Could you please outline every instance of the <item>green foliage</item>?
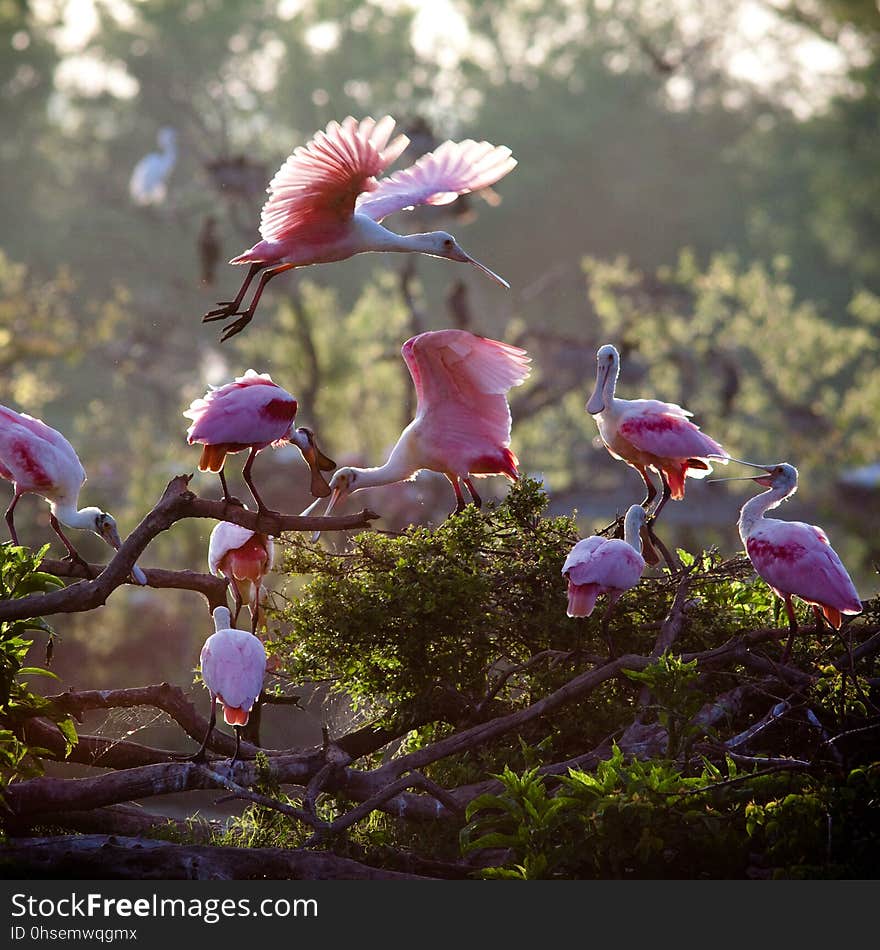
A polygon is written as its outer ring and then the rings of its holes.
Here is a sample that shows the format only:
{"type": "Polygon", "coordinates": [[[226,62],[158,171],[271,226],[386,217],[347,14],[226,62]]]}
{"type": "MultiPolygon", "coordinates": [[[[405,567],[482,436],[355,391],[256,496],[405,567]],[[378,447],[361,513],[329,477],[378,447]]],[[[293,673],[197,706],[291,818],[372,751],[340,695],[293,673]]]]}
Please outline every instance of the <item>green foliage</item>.
{"type": "MultiPolygon", "coordinates": [[[[13,621],[0,621],[0,786],[14,778],[40,774],[42,770],[41,756],[46,750],[30,746],[21,739],[20,730],[24,721],[31,716],[46,717],[56,724],[64,738],[68,753],[78,740],[72,717],[55,713],[48,701],[28,688],[28,678],[38,676],[55,678],[55,674],[44,668],[24,665],[26,656],[33,644],[33,639],[26,635],[32,631],[46,634],[51,639],[54,633],[42,618],[29,618],[13,621]]],[[[0,600],[9,600],[56,589],[64,585],[56,576],[37,570],[49,546],[36,551],[4,542],[0,547],[0,600]]]]}
{"type": "Polygon", "coordinates": [[[656,661],[641,671],[623,669],[624,675],[649,687],[656,705],[658,721],[668,733],[667,755],[673,759],[686,753],[691,740],[701,733],[699,729],[687,725],[706,700],[705,694],[696,687],[700,676],[697,670],[697,661],[686,662],[665,650],[656,661]]]}
{"type": "Polygon", "coordinates": [[[495,776],[502,783],[503,793],[481,795],[468,807],[461,842],[464,854],[489,848],[509,849],[504,865],[483,868],[483,877],[674,877],[679,873],[694,877],[693,868],[712,864],[715,877],[723,867],[729,874],[742,858],[730,820],[720,806],[723,796],[714,801],[709,791],[720,776],[718,769],[706,762],[700,774],[686,778],[672,761],[627,759],[615,744],[610,757],[600,762],[593,773],[573,769],[558,779],[559,789],[554,795],[549,791],[549,777],[540,776],[536,767],[518,775],[508,769],[495,776]]]}
{"type": "MultiPolygon", "coordinates": [[[[280,614],[290,627],[288,667],[300,678],[331,679],[360,705],[380,703],[386,714],[402,705],[417,719],[427,710],[443,710],[448,721],[455,721],[483,699],[502,672],[501,666],[522,663],[541,650],[572,647],[572,628],[564,623],[564,585],[560,573],[564,551],[575,541],[572,519],[540,517],[547,500],[536,482],[524,478],[514,486],[503,503],[483,513],[472,506],[434,528],[413,526],[397,537],[368,532],[353,538],[351,551],[336,554],[298,544],[286,550],[285,570],[314,575],[299,599],[280,614]]],[[[499,693],[498,702],[515,702],[523,683],[512,675],[499,693]]]]}

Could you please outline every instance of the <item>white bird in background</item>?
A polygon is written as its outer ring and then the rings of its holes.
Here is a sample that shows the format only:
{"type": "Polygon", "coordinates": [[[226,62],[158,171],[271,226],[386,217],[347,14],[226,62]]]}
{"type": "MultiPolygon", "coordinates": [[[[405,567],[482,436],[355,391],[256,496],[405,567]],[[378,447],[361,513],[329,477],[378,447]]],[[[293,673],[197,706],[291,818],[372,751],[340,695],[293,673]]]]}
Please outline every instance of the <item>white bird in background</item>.
{"type": "Polygon", "coordinates": [[[201,672],[204,683],[211,696],[211,710],[208,730],[201,747],[192,759],[197,762],[202,759],[216,721],[216,702],[221,702],[226,723],[234,726],[237,746],[231,763],[237,760],[240,744],[240,727],[247,724],[252,709],[262,689],[267,659],[265,648],[259,639],[249,632],[231,627],[231,616],[227,607],[217,606],[213,612],[215,631],[205,642],[200,655],[201,672]]]}
{"type": "Polygon", "coordinates": [[[166,126],[160,129],[157,136],[160,151],[150,152],[135,165],[129,181],[129,191],[132,201],[138,205],[143,206],[163,204],[167,195],[167,183],[177,159],[177,133],[174,128],[166,126]]]}

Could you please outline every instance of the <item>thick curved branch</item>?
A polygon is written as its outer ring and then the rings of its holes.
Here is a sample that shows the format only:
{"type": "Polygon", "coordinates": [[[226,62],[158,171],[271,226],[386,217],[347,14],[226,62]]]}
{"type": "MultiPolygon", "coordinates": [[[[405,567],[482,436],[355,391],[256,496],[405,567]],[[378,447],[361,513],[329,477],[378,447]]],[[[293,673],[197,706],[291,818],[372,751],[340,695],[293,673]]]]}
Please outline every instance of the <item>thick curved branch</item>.
{"type": "MultiPolygon", "coordinates": [[[[142,568],[147,578],[147,586],[157,589],[172,589],[189,590],[203,595],[207,600],[209,609],[227,604],[228,581],[223,577],[192,571],[177,571],[154,568],[142,568]]],[[[68,577],[88,580],[103,571],[106,566],[99,564],[89,564],[90,575],[82,565],[66,560],[46,559],[41,562],[39,569],[59,577],[68,577]]]]}
{"type": "Polygon", "coordinates": [[[0,856],[0,868],[6,876],[20,878],[35,876],[106,879],[114,877],[143,879],[228,880],[279,878],[299,880],[365,879],[428,880],[425,876],[382,869],[326,852],[297,849],[212,847],[203,845],[185,846],[135,837],[129,838],[104,835],[75,836],[13,839],[5,845],[0,856]]]}
{"type": "Polygon", "coordinates": [[[82,581],[60,590],[0,602],[0,621],[70,612],[86,611],[103,605],[114,589],[126,582],[136,561],[153,538],[183,518],[205,518],[220,521],[229,521],[275,537],[286,531],[330,531],[369,527],[370,521],[380,517],[367,509],[352,515],[332,517],[288,515],[269,511],[263,512],[251,511],[237,505],[199,498],[188,490],[190,475],[179,475],[170,481],[159,501],[123,543],[116,555],[95,580],[82,581]]]}

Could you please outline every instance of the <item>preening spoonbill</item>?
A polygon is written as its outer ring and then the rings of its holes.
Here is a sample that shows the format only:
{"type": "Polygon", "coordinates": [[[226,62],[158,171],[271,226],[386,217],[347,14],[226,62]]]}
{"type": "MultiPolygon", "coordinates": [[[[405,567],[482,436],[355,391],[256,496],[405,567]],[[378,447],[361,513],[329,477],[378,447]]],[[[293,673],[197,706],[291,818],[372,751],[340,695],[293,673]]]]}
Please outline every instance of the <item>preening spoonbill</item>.
{"type": "MultiPolygon", "coordinates": [[[[96,507],[77,508],[79,492],[86,479],[86,473],[73,447],[62,434],[42,421],[0,405],[0,477],[13,482],[14,495],[5,515],[12,540],[17,545],[19,541],[14,522],[14,510],[23,493],[34,493],[49,502],[51,526],[63,543],[71,559],[81,564],[86,564],[60,528],[61,523],[68,527],[91,530],[115,549],[119,549],[121,542],[115,519],[109,514],[96,507]]],[[[132,577],[139,584],[147,584],[147,578],[139,567],[132,568],[132,577]]]]}
{"type": "Polygon", "coordinates": [[[243,468],[243,478],[250,489],[260,511],[267,510],[251,480],[251,469],[257,453],[269,445],[276,446],[289,441],[299,448],[311,470],[311,493],[319,497],[327,497],[331,491],[321,472],[334,470],[336,464],[318,449],[312,430],[305,427],[295,428],[294,421],[297,410],[297,400],[288,392],[273,382],[268,374],[259,374],[250,368],[244,375],[218,388],[211,387],[204,397],[195,400],[182,415],[194,421],[187,431],[188,444],[200,443],[204,446],[199,464],[200,471],[212,471],[219,475],[225,500],[231,501],[224,473],[226,455],[248,449],[249,454],[243,468]]]}
{"type": "Polygon", "coordinates": [[[142,206],[161,204],[165,200],[167,193],[167,182],[177,160],[177,133],[174,128],[165,126],[158,131],[157,138],[160,150],[148,153],[135,166],[130,177],[129,186],[130,196],[135,203],[142,206]]]}
{"type": "Polygon", "coordinates": [[[861,601],[850,576],[821,528],[802,522],[766,518],[764,513],[776,507],[797,490],[798,471],[786,462],[769,467],[759,466],[765,474],[744,477],[770,489],[747,501],[742,507],[738,524],[739,532],[749,558],[757,573],[784,602],[789,621],[790,635],[782,657],[782,663],[788,659],[798,625],[792,602],[792,596],[812,605],[817,623],[821,625],[823,615],[834,630],[841,627],[843,614],[854,615],[862,612],[861,601]]]}
{"type": "Polygon", "coordinates": [[[389,230],[379,223],[391,214],[423,204],[444,205],[462,194],[494,184],[516,165],[509,148],[471,140],[447,141],[405,169],[381,179],[375,179],[399,157],[409,143],[405,134],[388,143],[396,124],[392,116],[358,121],[350,116],[339,123],[334,121],[288,157],[268,186],[269,197],[262,208],[260,230],[262,240],[229,262],[251,265],[235,298],[204,315],[203,322],[239,317],[222,332],[221,341],[239,333],[251,320],[267,282],[277,275],[294,267],[342,260],[366,251],[415,252],[472,264],[496,282],[508,288],[507,282],[463,251],[452,235],[442,231],[404,235],[389,230]],[[253,278],[263,271],[249,306],[244,311],[239,309],[253,278]]]}
{"type": "MultiPolygon", "coordinates": [[[[412,479],[423,468],[444,474],[452,484],[457,501],[456,512],[466,507],[460,481],[465,485],[478,508],[482,502],[471,479],[499,474],[516,480],[518,460],[510,449],[511,419],[506,392],[528,378],[530,358],[523,349],[462,330],[450,329],[421,333],[405,342],[401,351],[417,390],[416,418],[403,430],[386,463],[376,468],[342,467],[335,472],[330,481],[331,493],[325,516],[347,495],[360,489],[412,479]]],[[[305,511],[310,514],[319,502],[315,502],[305,511]]]]}
{"type": "Polygon", "coordinates": [[[216,702],[221,702],[225,722],[235,728],[236,746],[232,764],[237,760],[240,744],[240,728],[247,724],[252,709],[262,689],[267,659],[265,649],[259,639],[248,631],[232,628],[230,612],[226,607],[219,606],[212,611],[216,631],[206,639],[200,654],[201,675],[211,697],[211,709],[208,729],[201,747],[192,758],[196,761],[202,759],[216,721],[216,702]]]}
{"type": "Polygon", "coordinates": [[[568,598],[567,617],[590,617],[600,594],[607,594],[607,604],[601,630],[606,637],[607,622],[614,606],[626,591],[637,585],[645,568],[640,533],[647,517],[643,506],[633,505],[628,510],[624,520],[624,539],[606,538],[597,535],[578,541],[570,551],[562,567],[562,574],[568,579],[568,598]]]}
{"type": "Polygon", "coordinates": [[[243,603],[247,603],[252,620],[252,632],[256,634],[261,612],[261,595],[263,591],[263,580],[274,564],[274,542],[270,536],[230,522],[219,522],[212,531],[209,541],[208,557],[209,569],[213,575],[227,577],[232,590],[235,608],[232,620],[236,624],[243,603]]]}
{"type": "Polygon", "coordinates": [[[693,414],[675,404],[649,399],[626,400],[615,397],[615,388],[620,369],[620,354],[612,344],[605,344],[597,352],[597,376],[595,388],[586,405],[587,412],[594,416],[602,441],[612,456],[622,460],[639,472],[647,488],[647,494],[641,505],[648,511],[658,492],[648,475],[649,468],[659,473],[663,493],[651,512],[651,519],[656,520],[669,498],[680,500],[685,496],[685,476],[703,478],[712,471],[709,459],[726,464],[730,456],[719,443],[703,433],[687,418],[693,414]]]}

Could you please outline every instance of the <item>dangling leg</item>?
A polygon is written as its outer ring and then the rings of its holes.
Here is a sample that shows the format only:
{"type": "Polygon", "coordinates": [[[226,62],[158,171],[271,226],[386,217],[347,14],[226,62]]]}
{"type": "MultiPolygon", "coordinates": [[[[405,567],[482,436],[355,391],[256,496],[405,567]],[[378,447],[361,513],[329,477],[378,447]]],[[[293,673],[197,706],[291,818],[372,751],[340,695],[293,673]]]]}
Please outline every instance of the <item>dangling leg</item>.
{"type": "Polygon", "coordinates": [[[472,497],[473,502],[478,509],[481,508],[482,502],[481,498],[477,492],[470,477],[464,477],[463,481],[472,497]]]}
{"type": "Polygon", "coordinates": [[[231,315],[237,311],[244,297],[249,286],[253,279],[259,271],[268,266],[267,264],[257,262],[251,265],[244,279],[234,300],[232,301],[221,301],[219,309],[212,310],[203,316],[202,322],[210,322],[221,319],[231,315]]]}
{"type": "Polygon", "coordinates": [[[242,476],[251,491],[253,497],[257,504],[259,512],[264,512],[269,510],[262,500],[251,480],[251,469],[256,456],[259,449],[252,447],[247,460],[242,471],[242,476]]]}
{"type": "Polygon", "coordinates": [[[448,473],[444,473],[452,485],[455,492],[457,502],[456,509],[449,514],[456,514],[462,512],[466,506],[463,494],[459,482],[458,476],[452,474],[448,473]]]}
{"type": "Polygon", "coordinates": [[[296,265],[288,263],[271,268],[263,272],[249,307],[244,311],[240,311],[240,318],[225,328],[220,337],[220,341],[224,342],[241,331],[251,322],[259,301],[267,283],[274,277],[294,267],[296,265]]]}
{"type": "Polygon", "coordinates": [[[234,605],[234,611],[232,615],[232,625],[235,626],[237,622],[240,611],[243,605],[243,599],[236,580],[234,576],[229,576],[229,582],[232,593],[234,605]]]}
{"type": "Polygon", "coordinates": [[[609,595],[607,604],[600,623],[600,635],[608,648],[608,653],[609,659],[614,659],[614,647],[608,632],[609,623],[618,598],[609,595]]]}
{"type": "Polygon", "coordinates": [[[646,486],[647,492],[646,496],[640,504],[647,513],[651,504],[658,493],[657,488],[649,477],[646,467],[638,465],[633,465],[641,476],[646,486]]]}
{"type": "Polygon", "coordinates": [[[782,663],[786,663],[789,659],[795,635],[798,629],[798,624],[795,612],[790,595],[785,595],[784,600],[786,612],[788,616],[790,634],[780,661],[782,663]]]}
{"type": "Polygon", "coordinates": [[[665,545],[655,534],[654,525],[662,509],[671,496],[671,489],[665,475],[661,470],[660,475],[662,486],[662,494],[660,500],[655,506],[653,511],[649,516],[646,523],[647,531],[651,541],[661,552],[671,572],[675,573],[681,566],[677,559],[673,557],[665,545]]]}
{"type": "Polygon", "coordinates": [[[240,749],[241,735],[240,731],[241,727],[237,724],[232,728],[234,728],[236,743],[234,754],[230,761],[230,767],[234,767],[238,757],[240,749]]]}
{"type": "Polygon", "coordinates": [[[17,546],[20,544],[14,524],[14,519],[13,512],[21,496],[21,493],[16,493],[13,498],[6,512],[5,516],[13,543],[17,546]]]}
{"type": "Polygon", "coordinates": [[[61,530],[60,524],[54,514],[50,514],[50,525],[62,541],[68,552],[71,561],[83,567],[88,578],[93,579],[94,575],[90,566],[79,554],[61,530]]]}
{"type": "Polygon", "coordinates": [[[650,516],[652,522],[657,520],[662,510],[671,496],[671,488],[665,473],[661,471],[660,476],[662,487],[662,495],[659,502],[656,505],[650,516]]]}
{"type": "Polygon", "coordinates": [[[211,700],[211,708],[208,729],[200,748],[194,755],[182,757],[186,760],[197,762],[201,762],[205,761],[205,754],[207,746],[216,722],[216,697],[212,695],[211,700]]]}

